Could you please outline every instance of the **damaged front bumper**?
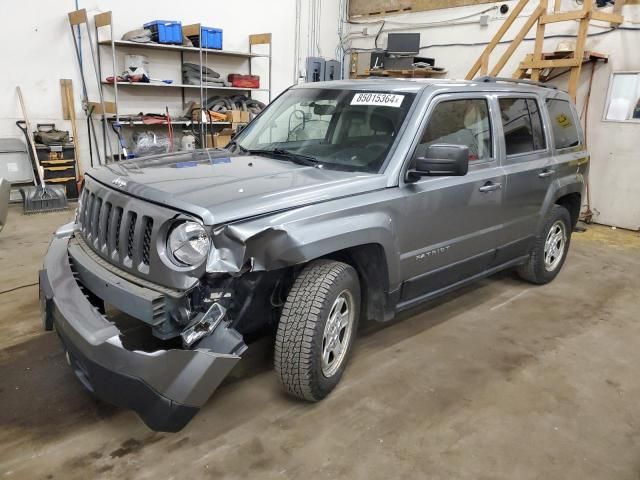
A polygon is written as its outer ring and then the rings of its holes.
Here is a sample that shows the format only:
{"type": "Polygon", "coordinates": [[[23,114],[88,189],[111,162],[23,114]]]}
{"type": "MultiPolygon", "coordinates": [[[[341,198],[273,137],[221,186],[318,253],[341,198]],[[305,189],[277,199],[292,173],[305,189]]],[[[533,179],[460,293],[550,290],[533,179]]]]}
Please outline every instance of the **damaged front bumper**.
{"type": "MultiPolygon", "coordinates": [[[[42,314],[46,330],[55,327],[67,353],[67,358],[76,375],[86,388],[107,402],[134,410],[152,430],[177,432],[190,421],[239,360],[245,346],[239,349],[235,346],[232,353],[221,353],[208,348],[160,350],[149,352],[125,348],[122,341],[122,332],[91,303],[78,284],[71,267],[68,251],[68,243],[72,234],[71,227],[58,232],[51,243],[39,277],[42,314]]],[[[116,287],[126,290],[128,281],[119,278],[116,286],[101,266],[96,264],[92,268],[94,278],[104,278],[103,288],[108,289],[116,287]]],[[[225,351],[225,341],[218,343],[225,351]]],[[[216,351],[216,342],[209,342],[216,351]]],[[[100,292],[93,291],[99,297],[100,292]]]]}

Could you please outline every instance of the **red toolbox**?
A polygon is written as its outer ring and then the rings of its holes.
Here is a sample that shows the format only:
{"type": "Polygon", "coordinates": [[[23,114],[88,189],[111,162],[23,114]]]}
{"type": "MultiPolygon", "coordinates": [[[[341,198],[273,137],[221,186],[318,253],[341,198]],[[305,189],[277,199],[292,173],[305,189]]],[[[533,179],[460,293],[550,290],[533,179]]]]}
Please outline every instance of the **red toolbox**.
{"type": "Polygon", "coordinates": [[[228,76],[228,80],[233,87],[242,88],[260,88],[260,77],[257,75],[230,74],[229,74],[228,76]]]}

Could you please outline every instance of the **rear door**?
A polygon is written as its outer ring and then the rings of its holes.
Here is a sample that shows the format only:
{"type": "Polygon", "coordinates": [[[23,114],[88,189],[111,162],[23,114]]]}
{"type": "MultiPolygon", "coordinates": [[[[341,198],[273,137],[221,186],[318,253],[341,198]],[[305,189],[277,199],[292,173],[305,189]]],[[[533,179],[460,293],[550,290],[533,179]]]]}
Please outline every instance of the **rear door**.
{"type": "Polygon", "coordinates": [[[433,100],[412,158],[419,156],[429,144],[451,144],[468,146],[470,155],[469,171],[466,176],[436,177],[424,177],[417,182],[404,184],[405,209],[399,217],[399,240],[402,274],[405,281],[401,295],[401,304],[417,298],[421,300],[445,288],[486,270],[494,256],[500,230],[504,176],[496,156],[497,149],[492,125],[491,104],[484,94],[455,95],[446,93],[433,100]]]}
{"type": "Polygon", "coordinates": [[[546,130],[540,99],[534,94],[507,94],[495,97],[500,118],[498,127],[503,169],[506,176],[506,182],[503,200],[503,226],[499,242],[499,249],[494,262],[498,265],[527,253],[535,236],[546,194],[555,177],[555,168],[550,149],[549,134],[546,130]]]}

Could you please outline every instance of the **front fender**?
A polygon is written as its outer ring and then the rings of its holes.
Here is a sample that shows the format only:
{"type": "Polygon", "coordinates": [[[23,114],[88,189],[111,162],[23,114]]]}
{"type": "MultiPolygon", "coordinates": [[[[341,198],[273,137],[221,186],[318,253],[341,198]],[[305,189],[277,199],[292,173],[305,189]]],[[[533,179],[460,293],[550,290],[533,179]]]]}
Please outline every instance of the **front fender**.
{"type": "Polygon", "coordinates": [[[245,270],[260,271],[273,270],[305,263],[340,250],[367,244],[378,244],[382,246],[387,263],[390,285],[395,285],[399,280],[397,235],[392,217],[388,212],[377,210],[373,212],[361,211],[349,213],[341,212],[334,212],[302,218],[286,222],[277,222],[278,217],[257,220],[235,224],[224,225],[214,230],[213,239],[215,248],[209,258],[207,265],[207,273],[239,273],[245,270]]]}

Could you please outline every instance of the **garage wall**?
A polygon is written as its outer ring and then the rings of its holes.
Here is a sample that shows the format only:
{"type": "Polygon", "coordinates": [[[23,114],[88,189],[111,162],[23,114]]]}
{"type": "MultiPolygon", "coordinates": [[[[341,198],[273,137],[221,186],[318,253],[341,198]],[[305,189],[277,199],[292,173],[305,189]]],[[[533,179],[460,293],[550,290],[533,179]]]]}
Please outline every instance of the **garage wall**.
{"type": "MultiPolygon", "coordinates": [[[[588,118],[588,142],[592,154],[591,175],[592,208],[596,222],[636,230],[640,229],[640,187],[640,157],[637,153],[637,144],[640,137],[640,124],[602,122],[611,71],[640,70],[640,55],[637,48],[640,43],[640,31],[620,31],[588,38],[587,49],[611,54],[609,64],[598,64],[595,71],[588,118]]],[[[427,46],[420,53],[436,58],[437,64],[448,69],[450,78],[464,78],[468,70],[482,52],[484,45],[469,46],[468,44],[488,42],[503,23],[505,17],[496,10],[504,3],[514,6],[516,1],[495,4],[389,16],[374,18],[386,21],[385,28],[396,28],[400,31],[421,33],[421,46],[427,46]],[[482,27],[479,23],[480,12],[490,16],[489,26],[482,27]],[[407,24],[419,24],[430,23],[431,26],[407,28],[407,24]],[[445,44],[455,44],[458,46],[436,47],[445,44]]],[[[349,24],[351,46],[355,48],[372,48],[380,23],[349,24]],[[367,36],[362,35],[363,28],[367,28],[367,36]]],[[[526,53],[533,52],[533,42],[522,43],[501,75],[510,76],[526,53]]],[[[640,28],[640,5],[628,5],[624,7],[625,27],[640,28]]],[[[577,32],[577,22],[547,25],[547,35],[570,34],[577,32]]],[[[532,0],[505,39],[512,39],[538,3],[532,0]]],[[[587,67],[583,72],[577,108],[581,111],[586,93],[591,67],[587,67]]],[[[561,38],[545,40],[544,51],[554,51],[561,38]]],[[[573,0],[563,0],[563,11],[579,8],[573,0]]],[[[599,33],[608,30],[608,24],[600,24],[607,28],[590,27],[590,33],[599,33]]],[[[508,45],[502,45],[497,48],[493,58],[494,63],[508,45]]],[[[386,46],[386,34],[382,33],[378,41],[380,47],[386,46]]],[[[566,77],[556,83],[566,89],[566,77]]],[[[532,38],[536,35],[533,29],[528,36],[532,38]]]]}
{"type": "MultiPolygon", "coordinates": [[[[0,137],[22,137],[14,122],[22,118],[15,89],[16,85],[21,85],[32,124],[50,122],[70,130],[71,124],[63,121],[59,82],[60,77],[73,79],[79,129],[80,157],[88,168],[88,146],[85,123],[80,101],[81,85],[67,14],[77,8],[74,0],[25,0],[12,3],[9,16],[0,32],[0,42],[2,46],[3,74],[0,78],[0,137]]],[[[196,23],[224,29],[224,49],[248,51],[248,34],[268,32],[273,33],[273,93],[274,97],[293,83],[299,72],[295,67],[294,55],[296,14],[296,0],[236,0],[229,2],[186,0],[179,2],[164,0],[78,0],[79,8],[86,8],[92,21],[93,15],[101,11],[113,11],[116,38],[152,19],[179,19],[185,24],[196,23]]],[[[174,116],[182,109],[179,89],[165,90],[150,88],[131,94],[131,89],[119,89],[123,113],[153,112],[163,113],[166,105],[174,116]]],[[[321,0],[322,20],[319,48],[324,56],[333,56],[337,42],[339,0],[321,0]]],[[[146,54],[152,63],[150,69],[153,78],[169,78],[180,81],[179,54],[147,50],[133,50],[129,52],[146,54]]],[[[225,75],[232,71],[246,72],[246,61],[209,57],[209,66],[225,75]]],[[[307,45],[307,1],[301,3],[301,45],[307,45]]],[[[267,84],[267,59],[254,61],[254,73],[259,74],[264,85],[267,84]]],[[[83,43],[87,76],[93,75],[85,36],[83,43]]],[[[111,72],[110,49],[102,47],[103,65],[111,72]]],[[[117,56],[117,68],[120,72],[124,67],[124,56],[117,56]]],[[[253,97],[266,102],[266,94],[256,93],[253,97]]],[[[90,96],[97,101],[97,91],[92,91],[90,96]]],[[[307,55],[302,47],[300,57],[307,55]]],[[[196,91],[190,94],[196,99],[196,91]]],[[[197,62],[197,54],[192,59],[197,62]]]]}

